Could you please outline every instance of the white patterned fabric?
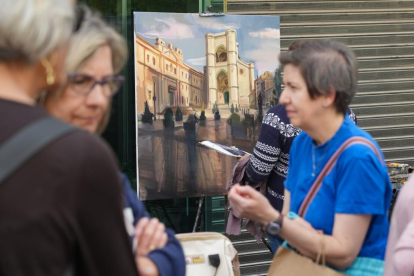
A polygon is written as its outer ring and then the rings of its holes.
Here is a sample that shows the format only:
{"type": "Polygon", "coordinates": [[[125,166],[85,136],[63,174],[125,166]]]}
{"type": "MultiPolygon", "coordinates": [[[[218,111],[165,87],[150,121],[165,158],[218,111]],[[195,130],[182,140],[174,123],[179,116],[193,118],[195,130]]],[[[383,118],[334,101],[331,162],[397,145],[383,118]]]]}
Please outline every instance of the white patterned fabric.
{"type": "Polygon", "coordinates": [[[293,126],[292,124],[283,122],[277,114],[273,113],[268,113],[263,119],[263,124],[267,124],[277,129],[280,133],[282,135],[286,137],[294,137],[298,135],[301,131],[301,129],[293,126]]]}
{"type": "Polygon", "coordinates": [[[245,176],[247,176],[246,181],[250,183],[258,183],[266,180],[266,193],[267,197],[275,209],[282,210],[284,189],[283,183],[288,172],[289,156],[289,151],[293,140],[301,131],[301,129],[294,127],[290,122],[286,114],[285,106],[277,105],[269,110],[263,119],[259,137],[252,155],[247,166],[245,176]]]}

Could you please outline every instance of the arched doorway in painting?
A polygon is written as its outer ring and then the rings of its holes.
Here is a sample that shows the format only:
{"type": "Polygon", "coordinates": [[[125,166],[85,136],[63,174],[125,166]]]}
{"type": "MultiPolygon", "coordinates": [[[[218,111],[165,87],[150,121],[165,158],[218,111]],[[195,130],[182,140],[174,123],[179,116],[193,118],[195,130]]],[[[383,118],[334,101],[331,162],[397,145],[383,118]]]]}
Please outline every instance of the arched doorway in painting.
{"type": "MultiPolygon", "coordinates": [[[[221,70],[217,75],[217,103],[220,104],[225,104],[224,93],[225,92],[229,90],[228,85],[228,79],[227,72],[223,70],[221,70]]],[[[227,102],[228,104],[228,99],[227,102]]]]}
{"type": "Polygon", "coordinates": [[[176,89],[176,88],[170,85],[168,87],[169,98],[169,102],[170,106],[173,106],[174,104],[174,96],[176,89]]]}
{"type": "Polygon", "coordinates": [[[227,90],[224,94],[224,98],[225,104],[229,104],[229,93],[227,90]]]}

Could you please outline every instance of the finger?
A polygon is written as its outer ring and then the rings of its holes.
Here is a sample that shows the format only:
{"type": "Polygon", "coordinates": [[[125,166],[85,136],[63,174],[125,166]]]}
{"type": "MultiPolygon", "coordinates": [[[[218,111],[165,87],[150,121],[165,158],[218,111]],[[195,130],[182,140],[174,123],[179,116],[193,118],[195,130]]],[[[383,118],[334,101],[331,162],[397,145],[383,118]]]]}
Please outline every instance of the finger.
{"type": "Polygon", "coordinates": [[[242,186],[238,186],[237,189],[237,193],[242,196],[247,197],[245,196],[252,197],[257,197],[258,193],[259,195],[260,193],[250,186],[249,185],[246,185],[242,186]]]}
{"type": "Polygon", "coordinates": [[[145,217],[141,218],[138,222],[135,227],[135,235],[138,240],[140,236],[143,231],[144,227],[145,228],[149,221],[149,218],[145,217]]]}
{"type": "MultiPolygon", "coordinates": [[[[164,246],[162,243],[160,243],[162,236],[165,232],[165,228],[164,224],[160,222],[157,226],[152,236],[150,242],[149,240],[150,246],[152,246],[151,245],[156,248],[160,248],[164,246]]],[[[149,248],[151,249],[153,248],[149,248]]]]}
{"type": "Polygon", "coordinates": [[[237,184],[233,185],[228,194],[229,199],[230,198],[236,193],[237,193],[237,188],[239,185],[240,184],[237,184]]]}
{"type": "Polygon", "coordinates": [[[158,248],[162,248],[165,247],[168,241],[168,237],[167,233],[164,232],[161,237],[159,243],[158,248]]]}
{"type": "Polygon", "coordinates": [[[233,214],[237,216],[235,217],[242,218],[245,208],[245,206],[249,203],[245,202],[249,199],[244,198],[237,194],[234,196],[229,200],[231,205],[233,214]]]}
{"type": "Polygon", "coordinates": [[[152,218],[147,225],[144,230],[141,234],[140,239],[140,244],[137,246],[141,247],[142,250],[150,250],[151,243],[152,239],[152,236],[156,230],[157,227],[159,223],[159,220],[156,218],[152,218]]]}
{"type": "Polygon", "coordinates": [[[233,211],[234,211],[235,208],[238,208],[238,206],[240,203],[240,201],[244,198],[240,198],[242,197],[235,192],[230,195],[229,196],[228,198],[233,211]]]}

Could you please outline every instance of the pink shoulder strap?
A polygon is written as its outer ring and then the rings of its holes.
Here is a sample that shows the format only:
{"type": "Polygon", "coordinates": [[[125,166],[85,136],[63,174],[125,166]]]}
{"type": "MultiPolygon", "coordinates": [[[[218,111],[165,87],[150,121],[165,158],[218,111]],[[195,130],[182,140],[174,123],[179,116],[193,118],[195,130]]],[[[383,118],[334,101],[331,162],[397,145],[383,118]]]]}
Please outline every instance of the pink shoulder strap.
{"type": "Polygon", "coordinates": [[[339,147],[326,164],[312,185],[307,195],[301,205],[298,214],[299,216],[304,217],[310,204],[319,190],[321,186],[323,180],[325,176],[329,174],[335,165],[340,155],[344,150],[353,145],[358,144],[366,145],[373,150],[381,162],[384,162],[380,153],[375,145],[369,140],[365,138],[356,136],[357,137],[352,137],[348,139],[339,147]]]}

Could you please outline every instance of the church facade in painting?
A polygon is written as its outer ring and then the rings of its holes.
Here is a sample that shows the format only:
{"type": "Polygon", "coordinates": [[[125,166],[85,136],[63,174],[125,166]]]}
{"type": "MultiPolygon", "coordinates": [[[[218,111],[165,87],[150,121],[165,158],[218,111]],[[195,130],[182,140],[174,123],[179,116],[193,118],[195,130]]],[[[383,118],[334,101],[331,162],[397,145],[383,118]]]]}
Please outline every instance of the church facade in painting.
{"type": "Polygon", "coordinates": [[[237,42],[237,33],[235,29],[228,29],[224,32],[214,34],[210,33],[205,35],[206,39],[206,64],[205,73],[207,80],[206,90],[208,94],[208,105],[211,106],[215,104],[222,105],[237,105],[243,108],[249,107],[249,96],[254,89],[254,62],[246,62],[241,59],[239,55],[239,45],[237,42]]]}

